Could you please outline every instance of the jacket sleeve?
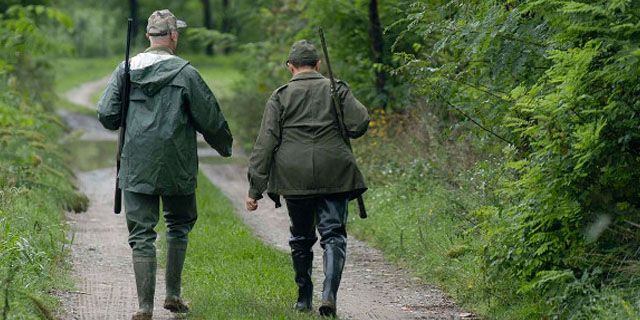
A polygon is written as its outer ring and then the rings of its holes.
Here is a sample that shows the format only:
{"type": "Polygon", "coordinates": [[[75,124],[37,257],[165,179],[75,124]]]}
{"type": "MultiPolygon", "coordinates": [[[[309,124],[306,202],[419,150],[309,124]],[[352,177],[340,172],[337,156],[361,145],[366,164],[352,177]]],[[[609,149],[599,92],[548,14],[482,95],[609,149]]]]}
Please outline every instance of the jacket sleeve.
{"type": "Polygon", "coordinates": [[[339,95],[342,101],[342,106],[343,120],[348,136],[353,139],[358,138],[365,134],[368,128],[370,119],[367,108],[353,96],[352,92],[344,82],[339,82],[338,89],[339,95]]]}
{"type": "Polygon", "coordinates": [[[194,70],[189,78],[189,82],[186,89],[187,95],[185,98],[187,102],[187,110],[196,130],[202,134],[206,142],[222,156],[227,157],[231,156],[232,152],[232,148],[233,138],[226,120],[214,95],[201,77],[198,72],[194,70]]]}
{"type": "Polygon", "coordinates": [[[106,87],[98,103],[97,109],[98,119],[105,129],[116,130],[120,127],[121,113],[121,96],[120,91],[122,79],[124,72],[121,64],[116,70],[114,70],[106,87]]]}
{"type": "Polygon", "coordinates": [[[254,199],[261,199],[263,193],[267,188],[271,166],[273,159],[274,152],[279,145],[281,140],[281,109],[280,104],[277,99],[277,95],[275,92],[268,101],[264,110],[260,130],[253,149],[249,162],[248,178],[250,186],[249,192],[249,196],[254,199]]]}

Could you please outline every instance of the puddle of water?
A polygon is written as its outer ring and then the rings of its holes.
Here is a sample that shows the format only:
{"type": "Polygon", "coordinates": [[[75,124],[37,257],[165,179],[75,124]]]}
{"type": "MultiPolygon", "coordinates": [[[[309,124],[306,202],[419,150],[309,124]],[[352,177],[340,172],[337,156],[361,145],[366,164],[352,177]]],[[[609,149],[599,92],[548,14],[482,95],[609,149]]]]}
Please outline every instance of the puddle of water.
{"type": "Polygon", "coordinates": [[[88,171],[110,167],[115,167],[115,161],[117,142],[113,141],[73,141],[65,144],[65,148],[67,149],[69,155],[68,159],[72,167],[81,171],[88,171]]]}

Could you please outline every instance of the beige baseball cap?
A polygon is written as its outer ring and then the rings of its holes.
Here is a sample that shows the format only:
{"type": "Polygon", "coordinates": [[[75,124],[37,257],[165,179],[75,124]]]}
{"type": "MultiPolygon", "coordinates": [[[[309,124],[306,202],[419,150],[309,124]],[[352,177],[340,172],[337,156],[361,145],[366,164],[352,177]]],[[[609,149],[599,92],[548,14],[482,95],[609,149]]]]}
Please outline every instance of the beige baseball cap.
{"type": "Polygon", "coordinates": [[[183,21],[178,19],[167,9],[154,11],[149,17],[147,27],[147,32],[151,36],[163,36],[168,35],[172,31],[176,31],[180,28],[186,28],[187,24],[183,21]]]}

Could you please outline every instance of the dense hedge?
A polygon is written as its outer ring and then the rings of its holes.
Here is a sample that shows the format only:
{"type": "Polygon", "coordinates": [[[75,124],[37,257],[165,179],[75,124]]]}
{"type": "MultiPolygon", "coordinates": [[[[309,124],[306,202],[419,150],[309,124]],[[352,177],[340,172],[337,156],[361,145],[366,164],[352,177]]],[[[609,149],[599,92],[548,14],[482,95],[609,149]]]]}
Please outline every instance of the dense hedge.
{"type": "Polygon", "coordinates": [[[55,302],[48,294],[54,286],[64,285],[68,244],[63,216],[65,210],[83,210],[86,205],[86,198],[75,191],[72,182],[72,174],[66,166],[64,155],[59,141],[63,133],[63,126],[55,115],[52,108],[51,79],[45,55],[60,46],[48,41],[45,33],[40,28],[44,25],[55,23],[69,24],[63,13],[41,6],[30,6],[24,7],[15,5],[0,15],[0,302],[0,318],[5,319],[31,319],[52,318],[51,308],[55,302]]]}

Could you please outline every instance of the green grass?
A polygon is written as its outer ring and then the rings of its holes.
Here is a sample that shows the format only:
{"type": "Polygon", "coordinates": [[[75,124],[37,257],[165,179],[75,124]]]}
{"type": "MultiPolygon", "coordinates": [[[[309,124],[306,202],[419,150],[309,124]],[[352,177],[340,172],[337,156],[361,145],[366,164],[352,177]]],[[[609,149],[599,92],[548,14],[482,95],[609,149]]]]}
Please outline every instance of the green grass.
{"type": "Polygon", "coordinates": [[[426,178],[416,181],[414,176],[406,180],[402,179],[388,185],[375,186],[365,195],[370,218],[361,221],[355,214],[351,216],[350,230],[357,236],[369,242],[384,252],[386,257],[414,271],[425,283],[438,284],[457,301],[476,310],[481,309],[480,304],[484,298],[481,292],[482,282],[481,270],[474,251],[479,245],[473,235],[466,232],[470,229],[470,223],[463,218],[465,209],[455,202],[472,201],[471,197],[450,189],[444,184],[432,178],[426,178]],[[423,184],[417,190],[413,187],[417,184],[423,184]]]}
{"type": "Polygon", "coordinates": [[[299,314],[292,309],[297,291],[293,278],[293,272],[289,255],[265,244],[256,238],[235,213],[234,208],[226,197],[204,176],[200,173],[197,193],[199,216],[195,227],[190,235],[189,246],[183,279],[184,297],[191,302],[192,310],[188,319],[317,319],[314,315],[299,314]]]}
{"type": "Polygon", "coordinates": [[[216,97],[222,104],[232,97],[233,93],[233,86],[235,82],[244,79],[242,74],[235,64],[236,55],[210,57],[203,55],[188,55],[183,57],[190,62],[198,70],[205,81],[210,86],[216,97]]]}
{"type": "Polygon", "coordinates": [[[86,82],[99,79],[106,76],[110,75],[117,65],[122,61],[122,57],[112,57],[108,58],[60,58],[56,63],[56,80],[55,91],[60,94],[74,87],[86,82]]]}
{"type": "Polygon", "coordinates": [[[497,202],[491,191],[501,173],[498,166],[488,160],[482,160],[466,166],[461,164],[474,155],[461,153],[462,161],[455,151],[433,144],[427,146],[404,132],[390,136],[373,128],[368,136],[354,144],[355,152],[360,166],[369,181],[370,190],[364,195],[370,218],[362,220],[352,213],[350,220],[350,232],[383,251],[387,258],[411,271],[425,283],[437,285],[465,309],[489,319],[516,319],[505,313],[505,301],[497,301],[486,283],[482,254],[485,241],[479,227],[481,220],[478,213],[497,202]]]}

